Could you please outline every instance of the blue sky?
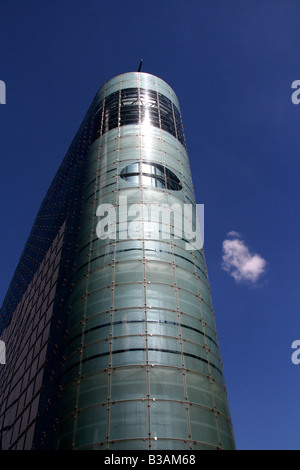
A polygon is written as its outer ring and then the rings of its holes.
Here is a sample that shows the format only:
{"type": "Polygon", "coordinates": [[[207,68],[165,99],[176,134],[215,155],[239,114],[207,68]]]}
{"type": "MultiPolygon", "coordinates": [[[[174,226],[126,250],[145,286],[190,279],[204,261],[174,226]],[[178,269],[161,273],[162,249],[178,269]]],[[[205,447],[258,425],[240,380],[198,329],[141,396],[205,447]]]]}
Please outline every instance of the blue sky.
{"type": "Polygon", "coordinates": [[[299,386],[300,366],[291,362],[291,343],[300,338],[299,303],[300,299],[299,212],[299,139],[300,106],[291,102],[291,83],[300,78],[299,48],[300,44],[300,2],[289,0],[231,0],[226,2],[215,0],[158,0],[104,2],[100,0],[54,0],[50,2],[10,0],[1,6],[0,27],[0,79],[6,83],[7,105],[0,105],[0,151],[1,237],[0,304],[4,297],[42,200],[98,88],[113,76],[138,69],[140,59],[144,58],[142,71],[159,76],[172,86],[180,101],[197,202],[205,205],[205,250],[237,448],[242,449],[299,449],[299,386]]]}

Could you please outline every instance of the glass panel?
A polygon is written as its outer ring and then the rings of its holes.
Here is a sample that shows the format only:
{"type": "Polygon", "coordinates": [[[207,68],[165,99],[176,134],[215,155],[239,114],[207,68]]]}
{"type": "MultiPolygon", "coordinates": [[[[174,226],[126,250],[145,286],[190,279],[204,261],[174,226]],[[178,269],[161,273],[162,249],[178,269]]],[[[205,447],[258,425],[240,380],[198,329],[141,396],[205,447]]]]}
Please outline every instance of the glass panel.
{"type": "Polygon", "coordinates": [[[205,406],[209,408],[213,408],[213,403],[211,386],[209,378],[204,376],[200,374],[196,374],[190,371],[186,372],[186,380],[188,401],[193,403],[198,404],[205,406]]]}
{"type": "Polygon", "coordinates": [[[177,306],[176,301],[176,295],[174,290],[171,286],[156,284],[147,284],[147,305],[154,308],[156,307],[172,309],[176,310],[177,306]]]}
{"type": "Polygon", "coordinates": [[[58,430],[59,437],[58,440],[58,448],[64,449],[68,449],[72,448],[73,439],[73,435],[74,419],[73,417],[70,418],[65,420],[59,423],[58,430]]]}
{"type": "Polygon", "coordinates": [[[130,173],[139,173],[139,163],[133,163],[127,166],[122,170],[121,174],[130,173]]]}
{"type": "Polygon", "coordinates": [[[151,261],[146,264],[146,280],[152,282],[157,282],[172,285],[174,285],[174,276],[173,269],[170,269],[170,265],[166,263],[151,261]]]}
{"type": "Polygon", "coordinates": [[[85,330],[87,331],[101,328],[102,327],[106,328],[105,327],[110,324],[110,313],[108,312],[93,316],[86,319],[85,330]]]}
{"type": "Polygon", "coordinates": [[[148,340],[148,344],[149,350],[160,350],[165,353],[176,354],[181,354],[181,350],[178,336],[178,330],[176,329],[176,325],[171,325],[165,324],[162,334],[168,333],[167,328],[171,329],[171,331],[169,330],[171,334],[170,336],[166,335],[164,336],[155,334],[149,335],[148,340]],[[175,337],[171,337],[172,334],[175,337]]]}
{"type": "Polygon", "coordinates": [[[147,385],[146,368],[127,368],[125,369],[117,369],[112,371],[111,378],[111,400],[114,401],[120,400],[129,399],[147,398],[147,385]]]}
{"type": "Polygon", "coordinates": [[[146,361],[146,350],[140,350],[138,351],[134,350],[130,351],[114,351],[114,353],[112,356],[112,367],[126,366],[131,365],[145,365],[146,361]]]}
{"type": "Polygon", "coordinates": [[[226,418],[221,415],[218,415],[218,420],[219,430],[220,434],[221,446],[226,449],[232,449],[234,448],[233,443],[234,441],[233,434],[231,426],[229,422],[226,418]]]}
{"type": "Polygon", "coordinates": [[[106,407],[99,406],[101,407],[95,407],[81,411],[78,415],[77,420],[76,434],[75,441],[75,448],[78,448],[86,446],[97,443],[104,440],[106,435],[107,421],[107,411],[106,407]]]}
{"type": "Polygon", "coordinates": [[[112,350],[114,353],[122,351],[131,351],[129,350],[136,351],[143,350],[146,348],[145,337],[138,335],[140,336],[134,335],[129,335],[125,336],[113,338],[112,343],[112,350]]]}
{"type": "Polygon", "coordinates": [[[180,440],[173,440],[154,438],[156,439],[152,439],[151,444],[151,449],[154,450],[190,450],[190,445],[188,441],[180,440]]]}
{"type": "Polygon", "coordinates": [[[184,438],[189,439],[188,435],[187,418],[185,405],[180,403],[165,401],[161,402],[157,401],[151,403],[150,410],[151,436],[159,438],[184,438]]]}
{"type": "Polygon", "coordinates": [[[182,371],[176,369],[166,368],[155,367],[150,369],[149,373],[150,393],[151,399],[155,398],[157,399],[159,398],[173,400],[183,401],[185,400],[183,376],[182,371]]]}
{"type": "Polygon", "coordinates": [[[164,177],[165,173],[164,171],[164,167],[162,165],[156,164],[155,163],[156,170],[156,174],[164,177]]]}
{"type": "Polygon", "coordinates": [[[108,339],[110,336],[110,323],[108,322],[109,323],[100,324],[96,326],[88,328],[86,328],[84,334],[84,338],[85,344],[86,344],[98,341],[102,339],[108,339]]]}
{"type": "Polygon", "coordinates": [[[123,179],[124,179],[132,184],[138,185],[139,183],[139,176],[137,175],[121,175],[123,179]]]}
{"type": "MultiPolygon", "coordinates": [[[[179,304],[180,310],[186,313],[192,314],[196,311],[200,311],[200,302],[199,298],[195,295],[194,296],[191,292],[180,289],[178,292],[179,304]]],[[[199,315],[195,315],[193,316],[197,316],[199,315]]]]}
{"type": "Polygon", "coordinates": [[[224,414],[226,416],[230,416],[229,405],[228,407],[228,402],[225,390],[220,384],[214,381],[213,381],[211,385],[211,387],[214,399],[215,405],[216,403],[217,410],[224,414]]]}
{"type": "MultiPolygon", "coordinates": [[[[180,333],[179,326],[175,315],[173,321],[167,321],[161,320],[160,322],[150,321],[147,320],[147,326],[149,335],[153,337],[153,342],[151,339],[151,347],[154,348],[156,347],[161,348],[167,347],[167,342],[168,342],[165,338],[159,339],[163,335],[171,337],[178,338],[180,333]],[[152,336],[154,335],[160,335],[158,336],[152,336]]],[[[178,344],[177,347],[178,350],[178,344]]]]}
{"type": "Polygon", "coordinates": [[[114,296],[114,308],[139,307],[144,307],[144,289],[142,285],[130,284],[130,288],[126,285],[122,285],[116,286],[114,296]]]}
{"type": "Polygon", "coordinates": [[[142,176],[142,184],[148,186],[152,186],[152,182],[154,181],[154,186],[155,184],[155,180],[151,177],[143,175],[142,176]]]}
{"type": "Polygon", "coordinates": [[[199,359],[189,356],[185,354],[184,357],[184,364],[187,369],[196,371],[201,373],[207,376],[209,376],[209,368],[206,359],[199,359]]]}
{"type": "Polygon", "coordinates": [[[169,352],[160,350],[150,350],[149,348],[148,355],[149,362],[150,364],[159,365],[164,365],[176,367],[181,367],[183,366],[182,362],[181,355],[178,351],[169,352]]]}
{"type": "Polygon", "coordinates": [[[87,303],[86,312],[86,316],[90,316],[93,315],[110,310],[112,302],[112,293],[111,289],[104,288],[104,289],[99,290],[94,293],[92,293],[88,296],[87,303]]]}
{"type": "Polygon", "coordinates": [[[149,164],[143,163],[141,165],[142,174],[143,173],[151,174],[155,172],[155,168],[153,164],[149,164]]]}
{"type": "Polygon", "coordinates": [[[145,438],[137,440],[128,440],[114,441],[109,443],[109,449],[113,451],[116,450],[122,450],[120,451],[127,450],[149,450],[149,440],[145,438]]]}
{"type": "Polygon", "coordinates": [[[103,267],[92,272],[88,279],[88,291],[91,292],[100,288],[111,284],[112,282],[112,271],[110,266],[103,266],[103,267]]]}
{"type": "Polygon", "coordinates": [[[78,403],[79,409],[96,405],[107,402],[108,392],[108,374],[103,372],[101,373],[81,378],[79,388],[79,399],[78,403]]]}
{"type": "Polygon", "coordinates": [[[156,184],[158,188],[165,188],[166,186],[165,182],[165,178],[163,177],[158,176],[156,179],[156,184]]]}
{"type": "Polygon", "coordinates": [[[218,436],[216,420],[215,416],[213,411],[202,408],[197,406],[193,406],[191,410],[190,417],[191,431],[192,435],[192,439],[204,443],[212,444],[217,446],[219,441],[218,436]]]}
{"type": "Polygon", "coordinates": [[[86,358],[85,359],[82,364],[81,369],[81,374],[83,375],[98,371],[101,371],[105,369],[109,366],[109,359],[110,357],[107,351],[105,351],[105,355],[101,356],[100,357],[100,352],[94,356],[86,358]]]}
{"type": "Polygon", "coordinates": [[[116,265],[115,270],[115,284],[127,283],[130,282],[138,282],[142,280],[144,276],[143,271],[143,265],[139,262],[133,261],[131,262],[121,262],[116,265]]]}
{"type": "Polygon", "coordinates": [[[136,401],[131,402],[117,403],[111,405],[110,416],[110,420],[109,439],[111,440],[135,438],[144,437],[144,438],[148,437],[148,431],[149,427],[148,420],[148,408],[146,402],[136,401]]]}
{"type": "Polygon", "coordinates": [[[67,416],[68,415],[75,410],[77,393],[77,384],[73,383],[72,383],[64,389],[64,393],[62,394],[62,398],[61,405],[63,412],[63,416],[67,416]]]}

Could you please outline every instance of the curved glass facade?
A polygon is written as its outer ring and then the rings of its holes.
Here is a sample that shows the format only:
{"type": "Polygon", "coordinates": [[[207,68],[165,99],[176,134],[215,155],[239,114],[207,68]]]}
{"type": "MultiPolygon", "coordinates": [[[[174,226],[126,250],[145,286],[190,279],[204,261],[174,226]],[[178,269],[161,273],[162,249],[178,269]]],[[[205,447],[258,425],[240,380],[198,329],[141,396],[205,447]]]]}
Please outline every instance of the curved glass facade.
{"type": "MultiPolygon", "coordinates": [[[[67,346],[61,396],[62,405],[56,440],[57,449],[205,449],[234,448],[234,443],[215,323],[203,250],[189,251],[185,249],[185,240],[177,238],[150,237],[142,214],[140,228],[132,238],[125,237],[120,217],[121,195],[128,205],[142,204],[146,207],[154,202],[164,206],[195,204],[194,196],[178,101],[173,91],[166,83],[154,76],[142,73],[129,73],[118,76],[106,83],[98,93],[95,106],[92,142],[88,155],[81,226],[70,307],[67,346]],[[97,207],[106,204],[114,208],[116,216],[110,228],[115,237],[97,237],[97,207]]],[[[174,227],[170,218],[169,228],[171,234],[174,227]]]]}
{"type": "Polygon", "coordinates": [[[191,212],[185,213],[185,206],[196,206],[178,99],[170,86],[153,75],[137,72],[118,75],[103,85],[96,95],[43,201],[0,311],[0,336],[6,342],[7,364],[1,369],[0,448],[7,449],[193,450],[206,449],[231,449],[235,447],[205,260],[203,249],[186,249],[190,241],[189,233],[177,230],[180,217],[192,228],[196,225],[191,212]],[[148,221],[154,206],[156,219],[148,221]]]}

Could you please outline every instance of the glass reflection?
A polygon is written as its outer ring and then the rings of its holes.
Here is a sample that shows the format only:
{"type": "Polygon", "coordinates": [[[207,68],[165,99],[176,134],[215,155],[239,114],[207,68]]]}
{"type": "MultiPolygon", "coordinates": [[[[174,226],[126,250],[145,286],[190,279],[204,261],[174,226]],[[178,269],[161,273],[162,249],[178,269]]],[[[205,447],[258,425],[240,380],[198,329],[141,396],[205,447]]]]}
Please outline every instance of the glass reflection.
{"type": "Polygon", "coordinates": [[[127,166],[122,170],[120,174],[121,178],[131,183],[138,185],[149,186],[158,188],[163,189],[167,189],[175,191],[178,191],[182,189],[182,186],[179,179],[177,177],[172,171],[162,165],[155,163],[149,163],[137,162],[127,166]]]}
{"type": "Polygon", "coordinates": [[[92,142],[108,131],[117,127],[132,124],[141,124],[144,126],[152,126],[160,128],[166,131],[178,139],[181,144],[185,146],[185,141],[180,112],[172,102],[162,94],[152,90],[148,90],[141,88],[127,88],[113,93],[106,97],[98,106],[95,111],[92,142]]]}

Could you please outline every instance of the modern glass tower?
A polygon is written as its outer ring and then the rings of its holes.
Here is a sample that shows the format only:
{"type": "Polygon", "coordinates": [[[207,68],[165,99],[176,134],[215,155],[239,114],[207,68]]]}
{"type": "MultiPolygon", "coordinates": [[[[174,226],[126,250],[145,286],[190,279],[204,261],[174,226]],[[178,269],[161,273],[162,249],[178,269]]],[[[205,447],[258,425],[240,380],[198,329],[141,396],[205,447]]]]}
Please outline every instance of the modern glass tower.
{"type": "Polygon", "coordinates": [[[235,449],[234,441],[203,248],[190,249],[187,233],[178,234],[178,221],[183,215],[183,226],[192,215],[183,211],[185,206],[196,207],[179,103],[174,91],[162,80],[150,74],[135,72],[120,75],[106,82],[97,93],[42,204],[1,309],[1,338],[6,344],[6,365],[0,365],[0,436],[3,449],[39,449],[160,450],[235,449]],[[154,206],[163,210],[158,224],[149,223],[148,210],[154,206]]]}

